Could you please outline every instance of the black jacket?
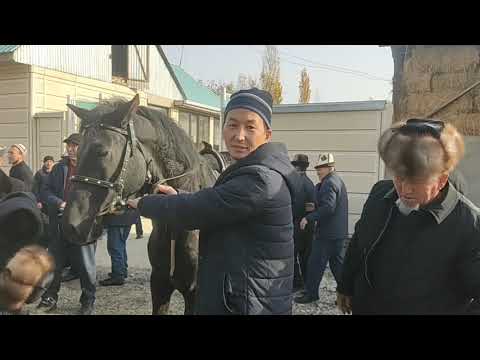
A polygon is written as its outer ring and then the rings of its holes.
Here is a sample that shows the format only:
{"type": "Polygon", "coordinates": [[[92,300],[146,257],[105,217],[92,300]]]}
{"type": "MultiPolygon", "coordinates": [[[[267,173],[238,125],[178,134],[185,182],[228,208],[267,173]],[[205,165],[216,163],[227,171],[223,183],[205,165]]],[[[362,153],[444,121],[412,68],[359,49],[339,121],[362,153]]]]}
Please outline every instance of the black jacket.
{"type": "Polygon", "coordinates": [[[27,191],[31,191],[33,183],[33,173],[29,166],[23,161],[18,164],[11,167],[9,175],[12,177],[22,181],[25,183],[25,190],[27,191]]]}
{"type": "Polygon", "coordinates": [[[55,216],[59,206],[64,200],[64,190],[67,176],[68,172],[68,158],[64,157],[58,163],[54,165],[46,180],[45,186],[41,191],[41,201],[45,203],[54,210],[55,216]]]}
{"type": "Polygon", "coordinates": [[[392,235],[388,235],[392,217],[395,213],[397,194],[390,179],[378,183],[374,186],[364,206],[361,217],[357,224],[344,261],[342,276],[337,289],[342,294],[353,296],[353,314],[442,314],[465,313],[471,298],[480,298],[480,231],[479,210],[450,184],[442,191],[444,197],[409,215],[415,222],[415,226],[405,230],[404,246],[400,255],[391,257],[391,262],[382,269],[372,270],[372,265],[383,259],[375,258],[380,248],[384,252],[387,246],[395,246],[392,235]],[[375,278],[386,273],[392,274],[388,289],[381,292],[376,288],[375,278]]]}
{"type": "Polygon", "coordinates": [[[33,180],[32,191],[35,195],[36,196],[38,201],[42,201],[40,196],[46,184],[49,174],[50,173],[46,172],[44,167],[43,167],[35,173],[33,180]]]}
{"type": "Polygon", "coordinates": [[[0,170],[0,199],[9,194],[13,192],[15,192],[26,191],[24,182],[15,178],[13,178],[9,176],[1,169],[0,170]]]}
{"type": "Polygon", "coordinates": [[[310,222],[318,222],[315,230],[316,238],[329,239],[346,239],[348,235],[348,197],[347,190],[343,181],[338,174],[332,172],[324,178],[322,182],[317,184],[315,188],[315,200],[316,210],[305,217],[310,222]]]}
{"type": "Polygon", "coordinates": [[[290,163],[284,144],[268,143],[263,145],[247,157],[236,162],[227,168],[218,179],[214,187],[201,190],[195,193],[172,196],[152,195],[139,200],[139,208],[142,216],[154,218],[163,223],[181,225],[188,229],[200,229],[198,285],[196,307],[196,314],[291,314],[292,306],[293,266],[293,248],[292,197],[300,188],[299,175],[290,163]]]}
{"type": "Polygon", "coordinates": [[[299,172],[301,184],[300,190],[297,192],[296,201],[295,199],[294,220],[298,223],[302,218],[306,216],[305,203],[315,203],[315,195],[314,193],[315,187],[313,183],[303,170],[302,172],[299,172]]]}

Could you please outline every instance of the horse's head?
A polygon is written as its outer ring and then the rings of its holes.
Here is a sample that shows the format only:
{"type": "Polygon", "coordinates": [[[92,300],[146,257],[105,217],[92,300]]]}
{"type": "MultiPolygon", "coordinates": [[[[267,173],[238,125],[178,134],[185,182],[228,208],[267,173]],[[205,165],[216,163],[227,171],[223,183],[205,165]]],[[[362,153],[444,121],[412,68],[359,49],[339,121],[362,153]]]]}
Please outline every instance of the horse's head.
{"type": "Polygon", "coordinates": [[[140,144],[137,140],[133,126],[136,117],[136,111],[139,105],[139,98],[137,94],[130,102],[118,102],[110,104],[100,104],[93,110],[89,111],[71,105],[67,105],[81,120],[80,130],[84,137],[83,141],[79,149],[78,157],[77,174],[72,180],[71,191],[68,196],[68,200],[63,217],[63,223],[67,238],[76,243],[83,244],[96,240],[102,231],[101,216],[112,211],[118,203],[135,194],[141,189],[145,182],[148,166],[140,144]]]}

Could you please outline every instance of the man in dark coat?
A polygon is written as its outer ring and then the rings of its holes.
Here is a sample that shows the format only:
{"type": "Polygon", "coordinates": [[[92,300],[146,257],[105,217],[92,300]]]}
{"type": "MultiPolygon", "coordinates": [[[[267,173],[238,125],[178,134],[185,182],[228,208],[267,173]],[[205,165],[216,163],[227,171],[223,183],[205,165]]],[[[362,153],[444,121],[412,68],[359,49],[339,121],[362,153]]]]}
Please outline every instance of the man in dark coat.
{"type": "Polygon", "coordinates": [[[166,195],[153,195],[129,201],[129,206],[138,207],[142,216],[156,219],[162,223],[170,224],[187,229],[200,229],[198,283],[195,314],[291,314],[294,259],[292,202],[300,184],[298,174],[290,163],[286,147],[282,144],[270,142],[271,136],[272,97],[268,92],[254,88],[234,93],[226,107],[223,135],[228,150],[235,162],[222,173],[213,187],[189,194],[177,194],[176,190],[168,186],[160,185],[156,188],[166,195]]]}
{"type": "Polygon", "coordinates": [[[31,191],[33,183],[33,173],[31,169],[25,162],[25,158],[27,151],[26,147],[22,144],[15,144],[10,147],[8,152],[8,156],[9,162],[12,166],[9,173],[10,177],[12,177],[22,181],[25,183],[25,191],[31,191]]]}
{"type": "Polygon", "coordinates": [[[80,299],[81,307],[79,313],[81,315],[89,315],[94,312],[94,308],[96,289],[96,270],[95,257],[96,243],[82,246],[72,244],[63,236],[63,232],[61,228],[61,216],[67,202],[71,184],[70,178],[76,173],[77,159],[77,152],[82,140],[82,136],[78,133],[74,133],[64,140],[66,144],[68,155],[56,164],[49,175],[45,189],[41,197],[48,205],[48,209],[50,224],[50,232],[51,238],[49,246],[49,250],[54,257],[56,264],[55,276],[51,285],[42,298],[39,308],[43,308],[47,312],[53,311],[57,307],[58,295],[60,288],[62,270],[67,260],[68,253],[70,252],[72,264],[78,272],[82,293],[80,299]]]}
{"type": "Polygon", "coordinates": [[[44,232],[42,238],[40,242],[43,247],[48,247],[49,237],[48,231],[49,229],[48,204],[42,201],[41,194],[44,190],[48,177],[53,167],[54,163],[54,158],[51,156],[45,156],[43,160],[43,165],[41,169],[37,171],[34,176],[32,190],[37,199],[37,206],[41,209],[42,213],[42,219],[44,223],[44,232]]]}
{"type": "Polygon", "coordinates": [[[335,161],[332,153],[320,154],[315,168],[320,181],[315,188],[315,211],[307,215],[300,223],[300,228],[304,228],[309,224],[316,222],[315,235],[307,268],[307,279],[304,293],[294,299],[298,303],[305,304],[319,300],[319,287],[325,270],[328,263],[336,281],[339,282],[343,261],[344,245],[348,235],[348,196],[346,187],[342,179],[335,171],[335,161]]]}
{"type": "MultiPolygon", "coordinates": [[[[12,192],[26,191],[24,182],[15,178],[9,176],[0,168],[0,199],[12,192]]],[[[4,164],[4,157],[6,153],[7,148],[0,146],[0,167],[4,164]]]]}
{"type": "Polygon", "coordinates": [[[314,224],[308,224],[304,230],[300,229],[300,222],[305,216],[314,210],[314,191],[315,187],[313,183],[307,175],[306,171],[309,166],[309,160],[307,155],[303,154],[296,154],[291,162],[299,174],[302,183],[301,190],[297,193],[296,204],[294,211],[294,257],[295,261],[294,274],[294,291],[303,290],[306,278],[308,258],[310,253],[313,235],[314,224]]]}
{"type": "Polygon", "coordinates": [[[451,172],[462,158],[464,151],[464,145],[462,137],[452,124],[426,119],[411,119],[406,122],[397,123],[383,133],[378,144],[380,156],[393,175],[393,180],[384,180],[374,185],[366,202],[346,254],[342,276],[337,288],[337,304],[342,312],[357,314],[466,314],[472,301],[480,299],[480,210],[455,188],[448,180],[451,172]]]}

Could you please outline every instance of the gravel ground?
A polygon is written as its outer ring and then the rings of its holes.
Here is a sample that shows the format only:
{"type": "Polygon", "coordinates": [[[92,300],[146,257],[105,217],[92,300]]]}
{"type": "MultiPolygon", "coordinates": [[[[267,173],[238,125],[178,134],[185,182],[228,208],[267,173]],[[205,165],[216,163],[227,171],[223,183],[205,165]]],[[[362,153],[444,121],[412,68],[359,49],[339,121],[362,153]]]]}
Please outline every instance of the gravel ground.
{"type": "MultiPolygon", "coordinates": [[[[150,315],[151,311],[151,303],[149,282],[150,270],[138,268],[129,268],[129,278],[124,286],[101,287],[97,287],[96,315],[150,315]]],[[[334,282],[331,272],[327,271],[320,287],[320,300],[315,304],[300,305],[294,304],[294,315],[338,315],[339,311],[334,306],[335,297],[334,282]]],[[[74,315],[79,308],[80,287],[79,280],[75,280],[67,283],[63,283],[59,295],[58,307],[56,311],[51,313],[51,315],[74,315]]],[[[180,293],[176,290],[172,296],[169,315],[182,315],[184,310],[184,302],[180,293]]],[[[102,279],[106,277],[110,269],[106,267],[98,267],[97,272],[98,279],[102,279]]],[[[35,309],[36,303],[26,307],[32,315],[37,315],[42,313],[35,309]]]]}

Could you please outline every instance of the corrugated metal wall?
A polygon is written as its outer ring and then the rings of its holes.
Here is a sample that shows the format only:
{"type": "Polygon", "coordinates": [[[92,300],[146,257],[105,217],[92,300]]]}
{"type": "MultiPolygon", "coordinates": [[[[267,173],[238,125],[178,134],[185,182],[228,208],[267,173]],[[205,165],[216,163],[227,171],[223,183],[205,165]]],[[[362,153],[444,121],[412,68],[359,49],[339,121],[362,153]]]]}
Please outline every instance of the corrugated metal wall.
{"type": "Polygon", "coordinates": [[[135,88],[139,90],[147,90],[149,87],[149,45],[128,45],[128,82],[129,86],[135,88]]]}
{"type": "Polygon", "coordinates": [[[22,45],[14,52],[14,60],[17,62],[39,66],[49,69],[56,70],[85,77],[104,81],[111,82],[112,78],[112,68],[110,56],[111,52],[111,45],[22,45]]]}
{"type": "Polygon", "coordinates": [[[148,92],[156,95],[175,100],[183,100],[183,97],[180,92],[176,84],[166,66],[155,45],[151,45],[149,50],[150,54],[150,79],[149,90],[148,92]]]}

